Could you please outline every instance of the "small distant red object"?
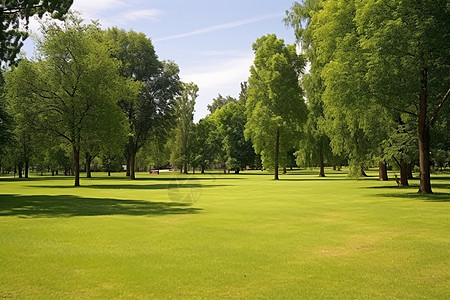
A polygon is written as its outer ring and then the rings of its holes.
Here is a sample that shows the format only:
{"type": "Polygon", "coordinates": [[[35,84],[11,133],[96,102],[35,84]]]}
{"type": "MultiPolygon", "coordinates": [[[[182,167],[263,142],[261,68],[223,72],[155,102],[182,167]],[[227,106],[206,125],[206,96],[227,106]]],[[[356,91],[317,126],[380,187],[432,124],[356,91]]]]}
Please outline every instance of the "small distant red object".
{"type": "Polygon", "coordinates": [[[159,175],[159,170],[150,170],[150,174],[153,175],[159,175]]]}

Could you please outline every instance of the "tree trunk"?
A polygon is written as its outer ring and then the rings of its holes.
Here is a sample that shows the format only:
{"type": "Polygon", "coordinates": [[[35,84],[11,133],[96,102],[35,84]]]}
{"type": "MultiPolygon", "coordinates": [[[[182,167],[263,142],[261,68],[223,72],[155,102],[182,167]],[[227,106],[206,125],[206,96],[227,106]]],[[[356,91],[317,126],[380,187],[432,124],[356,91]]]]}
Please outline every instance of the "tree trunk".
{"type": "Polygon", "coordinates": [[[131,180],[135,180],[135,161],[136,153],[131,153],[130,157],[129,166],[129,177],[131,180]]]}
{"type": "Polygon", "coordinates": [[[324,160],[323,153],[322,149],[319,149],[319,167],[320,165],[319,177],[325,177],[324,166],[324,160]]]}
{"type": "Polygon", "coordinates": [[[275,170],[274,179],[275,180],[279,180],[278,170],[279,164],[279,147],[280,133],[278,128],[276,134],[275,152],[275,166],[274,172],[275,170]]]}
{"type": "Polygon", "coordinates": [[[203,166],[201,166],[201,174],[204,174],[205,172],[205,167],[203,166]]]}
{"type": "Polygon", "coordinates": [[[360,168],[360,177],[368,177],[366,173],[365,174],[364,165],[361,165],[360,168]]]}
{"type": "Polygon", "coordinates": [[[183,166],[183,172],[184,174],[188,174],[188,166],[186,161],[183,166]]]}
{"type": "Polygon", "coordinates": [[[407,163],[405,162],[401,162],[400,169],[400,181],[398,182],[398,186],[400,187],[409,186],[407,175],[407,163]]]}
{"type": "Polygon", "coordinates": [[[432,193],[430,175],[430,140],[429,127],[427,123],[427,70],[425,67],[421,75],[421,84],[419,109],[418,128],[419,159],[420,165],[420,178],[419,193],[426,193],[424,194],[432,193]]]}
{"type": "Polygon", "coordinates": [[[21,161],[18,165],[18,178],[22,178],[23,177],[22,174],[23,164],[21,161]]]}
{"type": "Polygon", "coordinates": [[[91,178],[91,172],[90,167],[92,159],[92,157],[89,152],[87,152],[85,153],[86,165],[86,176],[87,178],[91,178]]]}
{"type": "Polygon", "coordinates": [[[387,170],[386,162],[384,160],[380,160],[379,163],[379,181],[388,181],[388,177],[387,170]]]}
{"type": "Polygon", "coordinates": [[[240,169],[238,168],[235,169],[235,174],[239,174],[240,173],[240,169]]]}
{"type": "Polygon", "coordinates": [[[131,166],[130,168],[131,155],[127,154],[126,159],[126,176],[129,177],[130,177],[130,170],[131,166]]]}
{"type": "Polygon", "coordinates": [[[413,176],[413,165],[410,163],[408,163],[407,166],[407,178],[410,179],[414,179],[413,176]]]}
{"type": "Polygon", "coordinates": [[[193,174],[195,174],[195,168],[193,166],[192,173],[193,174]]]}
{"type": "Polygon", "coordinates": [[[73,145],[73,168],[75,179],[74,186],[76,187],[80,186],[80,170],[79,159],[80,149],[73,145]]]}
{"type": "Polygon", "coordinates": [[[29,159],[26,159],[25,162],[24,176],[25,178],[29,178],[29,159]]]}

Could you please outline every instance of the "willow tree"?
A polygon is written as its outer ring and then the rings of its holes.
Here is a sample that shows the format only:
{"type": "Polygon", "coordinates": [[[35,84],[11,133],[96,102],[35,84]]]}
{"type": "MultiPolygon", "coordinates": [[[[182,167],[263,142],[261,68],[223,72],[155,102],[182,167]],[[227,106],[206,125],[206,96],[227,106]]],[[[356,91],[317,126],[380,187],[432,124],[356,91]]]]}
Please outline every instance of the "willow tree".
{"type": "Polygon", "coordinates": [[[245,129],[245,137],[251,140],[256,153],[261,154],[264,168],[274,170],[274,179],[279,180],[278,171],[279,166],[287,157],[287,152],[291,150],[299,140],[298,136],[302,125],[306,121],[307,111],[303,98],[302,90],[299,84],[299,77],[305,65],[305,57],[297,54],[295,45],[285,45],[284,41],[273,34],[259,38],[253,45],[255,56],[254,62],[250,70],[251,74],[248,83],[248,93],[246,105],[247,122],[245,129]]]}

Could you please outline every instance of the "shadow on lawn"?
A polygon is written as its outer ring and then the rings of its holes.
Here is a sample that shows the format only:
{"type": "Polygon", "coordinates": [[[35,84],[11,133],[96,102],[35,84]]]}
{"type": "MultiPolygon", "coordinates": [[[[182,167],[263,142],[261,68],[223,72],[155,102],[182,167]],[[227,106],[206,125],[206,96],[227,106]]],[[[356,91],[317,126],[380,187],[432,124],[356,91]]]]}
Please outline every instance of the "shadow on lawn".
{"type": "Polygon", "coordinates": [[[407,193],[389,193],[379,194],[376,196],[385,197],[404,198],[418,200],[433,202],[450,202],[450,193],[443,193],[425,194],[421,194],[416,192],[414,193],[409,192],[407,193]]]}
{"type": "Polygon", "coordinates": [[[69,195],[48,196],[44,195],[36,195],[24,196],[18,195],[4,194],[0,196],[0,216],[22,216],[35,218],[46,217],[64,217],[87,216],[129,215],[130,216],[151,216],[175,214],[194,214],[199,213],[202,209],[188,206],[190,205],[170,202],[153,202],[141,200],[125,200],[101,198],[85,198],[69,195]]]}
{"type": "MultiPolygon", "coordinates": [[[[104,184],[92,185],[82,184],[80,188],[105,189],[112,189],[127,190],[125,189],[134,190],[141,190],[176,189],[198,189],[208,187],[222,187],[227,185],[204,185],[200,184],[190,183],[181,182],[181,183],[176,182],[172,183],[171,182],[164,184],[149,184],[145,185],[127,184],[104,184]]],[[[72,185],[41,185],[32,187],[39,188],[59,188],[57,189],[66,188],[71,189],[75,187],[72,185]]]]}

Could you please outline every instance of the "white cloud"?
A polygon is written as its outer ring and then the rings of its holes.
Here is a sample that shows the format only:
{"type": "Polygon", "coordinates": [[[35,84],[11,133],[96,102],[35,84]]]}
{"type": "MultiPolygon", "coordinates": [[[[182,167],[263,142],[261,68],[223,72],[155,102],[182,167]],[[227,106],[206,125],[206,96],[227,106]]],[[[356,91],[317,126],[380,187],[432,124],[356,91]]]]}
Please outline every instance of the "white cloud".
{"type": "Polygon", "coordinates": [[[94,16],[103,11],[114,10],[120,7],[127,6],[126,1],[114,0],[75,0],[71,8],[72,10],[76,10],[82,12],[84,16],[84,14],[94,15],[94,16]]]}
{"type": "Polygon", "coordinates": [[[154,41],[161,41],[170,40],[202,34],[211,32],[224,29],[228,29],[237,27],[252,23],[253,23],[269,19],[278,18],[284,14],[272,14],[264,15],[244,20],[222,24],[201,29],[181,34],[167,36],[162,38],[157,39],[154,41]]]}
{"type": "Polygon", "coordinates": [[[162,11],[157,9],[146,9],[144,10],[135,10],[129,11],[123,14],[123,18],[127,21],[134,21],[142,19],[157,20],[158,18],[162,13],[162,11]]]}
{"type": "Polygon", "coordinates": [[[240,57],[214,63],[200,69],[181,71],[181,78],[183,82],[193,82],[199,86],[199,97],[197,98],[196,105],[195,120],[196,122],[208,114],[207,105],[211,103],[213,98],[217,97],[218,93],[222,94],[223,96],[230,95],[233,97],[237,97],[240,90],[240,82],[247,81],[250,74],[249,69],[253,62],[253,54],[241,55],[240,57]]]}

